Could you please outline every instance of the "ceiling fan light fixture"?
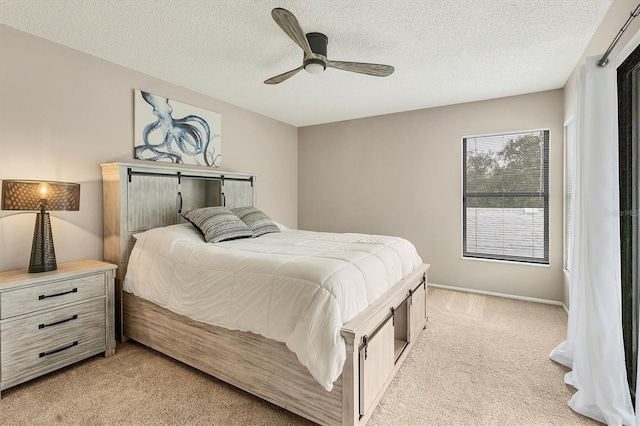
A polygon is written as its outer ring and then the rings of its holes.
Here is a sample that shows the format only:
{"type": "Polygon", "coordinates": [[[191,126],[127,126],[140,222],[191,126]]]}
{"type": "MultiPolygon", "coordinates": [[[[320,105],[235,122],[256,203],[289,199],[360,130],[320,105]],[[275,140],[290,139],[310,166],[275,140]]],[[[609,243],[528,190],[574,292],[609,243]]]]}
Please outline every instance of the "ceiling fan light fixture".
{"type": "Polygon", "coordinates": [[[312,60],[305,64],[304,68],[308,73],[313,74],[318,74],[322,73],[325,69],[326,68],[325,64],[321,61],[317,60],[312,60]]]}

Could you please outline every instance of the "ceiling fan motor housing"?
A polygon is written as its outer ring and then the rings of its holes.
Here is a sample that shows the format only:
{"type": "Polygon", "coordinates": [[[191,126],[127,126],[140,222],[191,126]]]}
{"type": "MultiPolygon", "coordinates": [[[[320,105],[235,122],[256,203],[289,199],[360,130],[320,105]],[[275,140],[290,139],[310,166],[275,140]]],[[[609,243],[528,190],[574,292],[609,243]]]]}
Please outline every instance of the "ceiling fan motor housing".
{"type": "MultiPolygon", "coordinates": [[[[312,52],[318,55],[322,55],[323,59],[327,57],[327,53],[328,37],[321,33],[316,32],[312,32],[305,35],[311,48],[312,52]]],[[[309,64],[317,64],[322,65],[325,70],[326,68],[326,64],[325,60],[318,59],[314,58],[304,58],[303,64],[305,67],[309,64]]]]}

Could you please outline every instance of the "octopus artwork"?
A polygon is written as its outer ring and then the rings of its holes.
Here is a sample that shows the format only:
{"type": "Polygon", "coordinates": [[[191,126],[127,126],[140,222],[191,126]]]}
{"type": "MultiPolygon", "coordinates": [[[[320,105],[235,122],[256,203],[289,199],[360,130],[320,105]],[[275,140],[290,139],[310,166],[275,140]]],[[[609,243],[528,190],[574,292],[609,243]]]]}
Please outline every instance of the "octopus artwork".
{"type": "MultiPolygon", "coordinates": [[[[139,159],[177,163],[185,163],[215,167],[219,167],[221,163],[220,142],[221,134],[213,134],[209,123],[199,115],[192,114],[186,115],[182,118],[173,117],[174,109],[169,99],[143,91],[135,91],[151,106],[155,121],[150,122],[146,117],[145,123],[140,123],[140,106],[136,104],[136,134],[134,158],[139,159]]],[[[175,102],[174,105],[195,109],[197,108],[175,102]]],[[[208,113],[218,117],[217,129],[219,132],[219,115],[214,113],[208,113]]],[[[136,102],[140,99],[136,93],[136,102]]]]}

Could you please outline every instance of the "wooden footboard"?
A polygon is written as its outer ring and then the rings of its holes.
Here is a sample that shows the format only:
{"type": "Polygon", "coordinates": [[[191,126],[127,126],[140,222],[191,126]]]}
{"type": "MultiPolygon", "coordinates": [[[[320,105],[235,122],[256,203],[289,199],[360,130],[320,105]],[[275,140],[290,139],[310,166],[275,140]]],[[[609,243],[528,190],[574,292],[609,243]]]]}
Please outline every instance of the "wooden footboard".
{"type": "Polygon", "coordinates": [[[398,283],[384,296],[344,326],[342,332],[347,348],[347,357],[343,371],[330,393],[321,387],[285,345],[249,332],[234,331],[198,322],[172,312],[128,293],[122,294],[124,335],[130,338],[281,407],[320,424],[364,425],[410,349],[426,321],[426,273],[429,265],[420,265],[407,277],[398,283]]]}
{"type": "Polygon", "coordinates": [[[342,327],[341,334],[345,340],[347,349],[347,357],[342,375],[343,398],[342,421],[343,425],[364,425],[373,412],[379,401],[409,352],[426,323],[426,293],[428,264],[422,264],[361,313],[342,327]]]}

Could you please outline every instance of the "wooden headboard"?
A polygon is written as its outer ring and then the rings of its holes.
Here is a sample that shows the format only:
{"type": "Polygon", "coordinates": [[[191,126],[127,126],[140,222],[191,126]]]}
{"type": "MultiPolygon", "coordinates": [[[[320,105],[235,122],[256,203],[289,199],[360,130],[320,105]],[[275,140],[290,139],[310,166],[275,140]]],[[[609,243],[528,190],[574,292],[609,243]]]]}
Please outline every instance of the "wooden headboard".
{"type": "Polygon", "coordinates": [[[156,228],[184,222],[179,212],[202,207],[223,205],[230,208],[255,205],[256,197],[256,176],[251,174],[225,172],[210,168],[151,162],[129,163],[102,163],[103,189],[104,252],[104,259],[118,266],[116,277],[116,336],[120,341],[122,334],[122,326],[120,304],[120,293],[127,268],[129,256],[135,242],[133,234],[156,228]]]}

